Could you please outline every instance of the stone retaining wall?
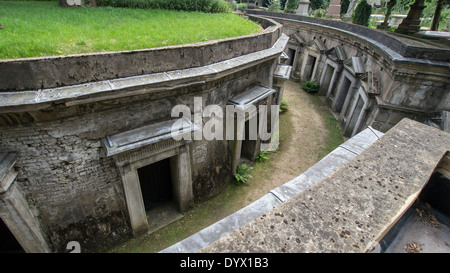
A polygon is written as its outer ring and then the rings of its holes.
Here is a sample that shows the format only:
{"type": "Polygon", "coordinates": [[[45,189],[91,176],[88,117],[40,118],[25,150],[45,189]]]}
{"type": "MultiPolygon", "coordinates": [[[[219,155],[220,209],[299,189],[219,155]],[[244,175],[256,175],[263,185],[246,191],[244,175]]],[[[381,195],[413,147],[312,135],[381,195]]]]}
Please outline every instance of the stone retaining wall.
{"type": "MultiPolygon", "coordinates": [[[[281,25],[265,19],[261,19],[267,27],[262,33],[196,44],[126,52],[90,54],[0,61],[0,151],[15,151],[19,155],[13,167],[17,173],[13,185],[19,190],[37,222],[38,228],[49,245],[47,251],[65,252],[69,241],[79,241],[82,252],[96,251],[114,244],[125,238],[144,232],[148,229],[146,217],[136,221],[142,211],[134,206],[140,203],[141,193],[130,188],[130,183],[137,183],[128,177],[137,171],[138,166],[170,157],[176,206],[183,212],[198,201],[218,193],[231,178],[234,143],[227,141],[194,140],[186,142],[163,141],[110,156],[106,152],[105,143],[108,137],[160,124],[172,119],[170,110],[181,103],[194,111],[194,97],[201,97],[203,106],[217,104],[224,110],[229,99],[257,85],[272,86],[273,74],[287,40],[281,33],[281,25]]],[[[22,220],[9,217],[7,221],[22,220]]]]}

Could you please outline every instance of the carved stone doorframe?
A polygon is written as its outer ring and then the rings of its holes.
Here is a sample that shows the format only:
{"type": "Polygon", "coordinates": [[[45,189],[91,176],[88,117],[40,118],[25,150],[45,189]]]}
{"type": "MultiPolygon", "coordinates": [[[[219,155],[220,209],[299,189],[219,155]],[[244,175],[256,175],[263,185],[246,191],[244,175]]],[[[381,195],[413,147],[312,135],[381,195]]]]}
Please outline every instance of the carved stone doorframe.
{"type": "Polygon", "coordinates": [[[17,160],[18,154],[14,152],[0,152],[0,217],[19,243],[25,252],[30,253],[47,253],[51,252],[40,227],[39,223],[35,218],[28,205],[28,203],[25,199],[19,186],[15,181],[17,175],[13,167],[17,160]]]}
{"type": "MultiPolygon", "coordinates": [[[[138,172],[138,169],[165,159],[170,158],[171,171],[173,192],[175,201],[179,211],[183,212],[193,205],[193,190],[192,185],[189,140],[176,140],[172,138],[171,131],[174,121],[172,120],[138,128],[133,130],[106,137],[103,141],[108,156],[113,156],[121,175],[127,208],[129,214],[132,231],[134,236],[137,236],[146,233],[149,229],[148,221],[144,205],[138,172]]],[[[183,134],[190,134],[196,127],[192,124],[193,126],[183,131],[183,134]]]]}

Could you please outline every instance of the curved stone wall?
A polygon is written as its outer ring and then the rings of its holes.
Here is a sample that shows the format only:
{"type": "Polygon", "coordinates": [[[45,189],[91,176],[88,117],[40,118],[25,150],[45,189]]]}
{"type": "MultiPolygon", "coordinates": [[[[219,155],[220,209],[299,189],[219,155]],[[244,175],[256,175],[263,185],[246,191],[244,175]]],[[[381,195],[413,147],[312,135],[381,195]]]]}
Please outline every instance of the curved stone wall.
{"type": "Polygon", "coordinates": [[[111,52],[44,57],[0,60],[0,90],[9,92],[18,91],[44,89],[128,77],[203,66],[259,51],[272,46],[280,34],[280,27],[273,22],[267,21],[265,30],[260,33],[237,37],[184,45],[116,52],[111,52]]]}
{"type": "Polygon", "coordinates": [[[291,38],[285,52],[290,56],[294,77],[301,81],[313,80],[321,82],[321,88],[319,92],[340,122],[346,136],[351,136],[369,126],[381,131],[386,132],[402,119],[406,117],[422,122],[437,124],[441,121],[444,112],[450,110],[450,48],[420,40],[343,22],[286,14],[250,10],[249,13],[273,19],[283,24],[283,32],[291,38]]]}
{"type": "MultiPolygon", "coordinates": [[[[79,241],[82,252],[96,251],[132,235],[138,235],[152,229],[155,220],[147,217],[144,209],[139,174],[142,168],[164,160],[169,164],[174,207],[180,212],[186,211],[196,202],[219,192],[232,176],[236,142],[226,140],[209,141],[205,140],[175,141],[166,137],[172,120],[171,111],[175,105],[186,105],[194,114],[194,97],[199,98],[203,106],[214,104],[225,110],[229,99],[262,85],[271,90],[274,72],[287,41],[287,37],[281,33],[281,25],[266,19],[257,19],[266,27],[263,33],[196,44],[126,52],[106,53],[0,61],[0,150],[17,154],[15,162],[0,162],[16,172],[13,180],[6,183],[19,191],[32,216],[33,230],[40,230],[48,245],[47,251],[67,252],[66,247],[70,241],[79,241]],[[121,153],[108,153],[116,143],[121,153]]],[[[19,216],[5,218],[9,226],[25,221],[19,216]]],[[[257,102],[268,105],[274,99],[270,94],[257,102]]],[[[26,238],[18,238],[20,243],[33,245],[33,241],[26,238]]],[[[8,186],[3,186],[5,177],[0,176],[1,186],[8,192],[8,186]]],[[[259,152],[259,146],[255,143],[254,152],[259,152]]]]}

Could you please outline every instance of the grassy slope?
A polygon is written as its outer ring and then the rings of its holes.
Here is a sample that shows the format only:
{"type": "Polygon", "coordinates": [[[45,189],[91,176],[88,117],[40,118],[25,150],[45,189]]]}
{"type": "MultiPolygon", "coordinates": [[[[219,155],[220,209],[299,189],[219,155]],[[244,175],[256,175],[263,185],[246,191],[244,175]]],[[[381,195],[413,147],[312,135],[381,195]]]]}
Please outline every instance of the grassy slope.
{"type": "Polygon", "coordinates": [[[260,31],[258,25],[233,14],[209,14],[197,12],[185,12],[162,10],[151,10],[112,8],[108,7],[96,8],[60,8],[56,1],[48,2],[14,2],[0,1],[0,22],[4,28],[0,32],[0,59],[69,54],[93,52],[128,50],[191,43],[243,35],[260,31]]]}

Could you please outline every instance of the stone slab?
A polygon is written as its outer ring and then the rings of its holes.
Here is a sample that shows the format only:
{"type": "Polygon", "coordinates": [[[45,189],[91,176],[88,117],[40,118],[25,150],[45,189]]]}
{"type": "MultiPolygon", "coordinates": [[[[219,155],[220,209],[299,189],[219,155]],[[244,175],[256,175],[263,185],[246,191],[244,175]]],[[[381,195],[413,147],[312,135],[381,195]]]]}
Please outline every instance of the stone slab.
{"type": "MultiPolygon", "coordinates": [[[[277,188],[271,191],[253,203],[195,234],[181,241],[162,251],[164,253],[195,252],[209,245],[253,220],[264,215],[273,210],[273,208],[285,202],[292,197],[307,189],[324,178],[356,156],[356,152],[351,152],[344,148],[338,147],[316,164],[305,172],[292,180],[277,188]]],[[[358,137],[356,141],[349,139],[346,143],[350,142],[352,147],[366,147],[371,145],[377,138],[372,137],[377,131],[380,135],[384,134],[371,128],[368,128],[353,137],[358,137]],[[361,142],[358,146],[357,142],[361,142]]],[[[360,150],[361,148],[354,150],[360,150]]]]}
{"type": "Polygon", "coordinates": [[[132,150],[161,141],[169,139],[175,136],[179,136],[181,137],[185,134],[189,134],[199,128],[189,120],[186,118],[182,125],[177,119],[170,120],[148,125],[127,131],[110,136],[106,136],[102,141],[105,148],[107,156],[109,156],[132,150]]]}
{"type": "Polygon", "coordinates": [[[239,252],[243,253],[254,252],[370,252],[416,199],[428,180],[435,167],[450,148],[450,134],[409,119],[403,120],[355,158],[318,183],[278,206],[263,217],[258,218],[201,250],[200,252],[239,252]]]}
{"type": "Polygon", "coordinates": [[[283,80],[287,80],[289,79],[291,74],[292,66],[283,64],[278,64],[274,72],[274,78],[282,79],[283,80]]]}
{"type": "Polygon", "coordinates": [[[251,105],[254,105],[259,101],[267,97],[271,94],[275,92],[275,90],[266,86],[259,85],[254,87],[253,87],[248,90],[233,97],[228,100],[228,104],[232,104],[235,105],[240,106],[245,109],[246,108],[251,105]]]}

